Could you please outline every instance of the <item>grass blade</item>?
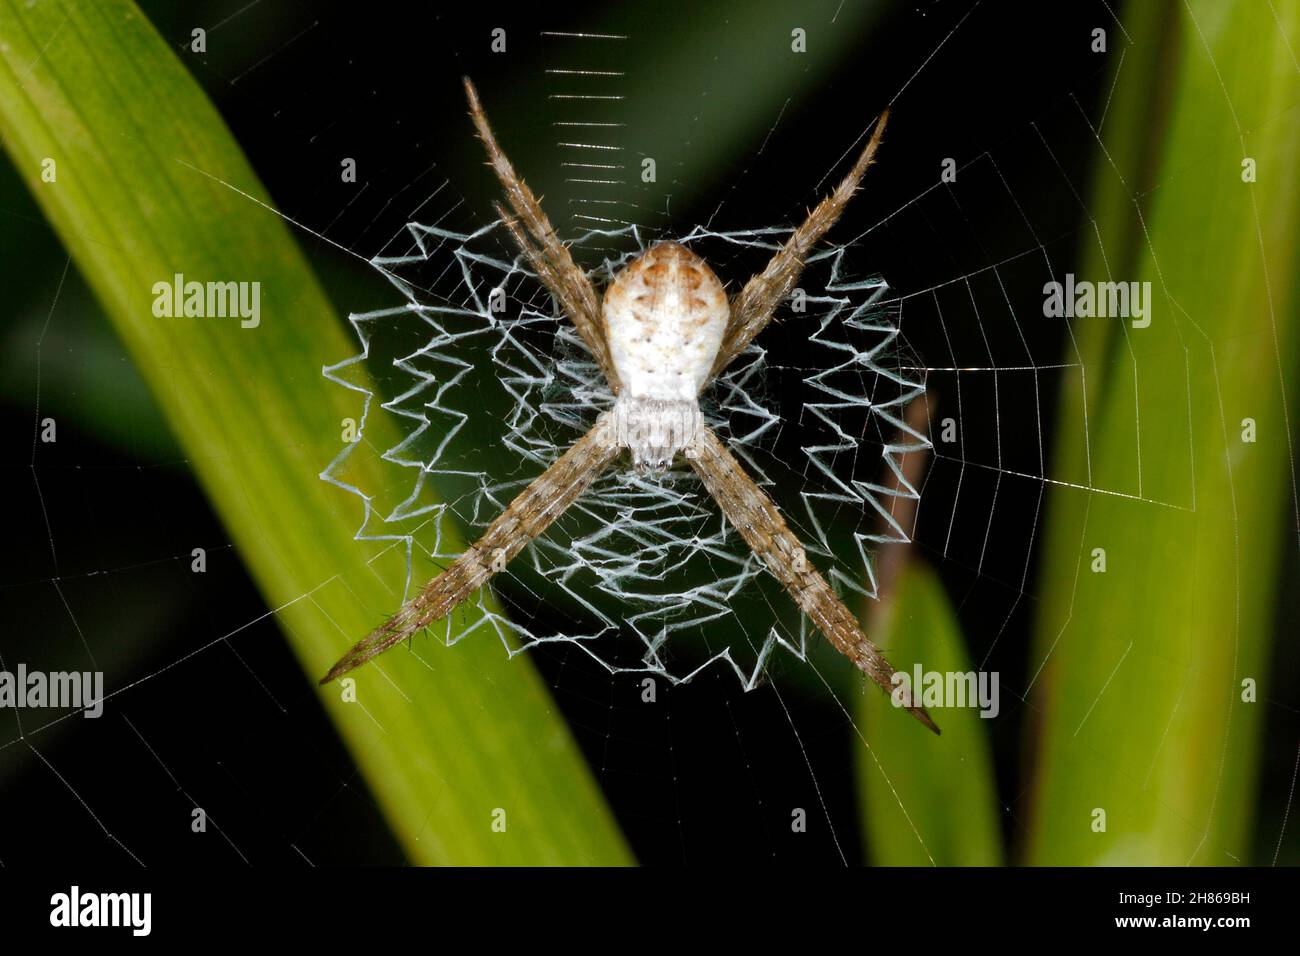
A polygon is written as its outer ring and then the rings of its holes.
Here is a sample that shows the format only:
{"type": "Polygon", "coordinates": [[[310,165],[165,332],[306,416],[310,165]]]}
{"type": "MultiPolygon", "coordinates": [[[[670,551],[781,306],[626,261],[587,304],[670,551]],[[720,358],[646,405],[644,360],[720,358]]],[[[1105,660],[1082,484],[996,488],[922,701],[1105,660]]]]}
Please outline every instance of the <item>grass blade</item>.
{"type": "MultiPolygon", "coordinates": [[[[361,517],[354,500],[318,480],[318,474],[340,449],[341,421],[361,412],[352,395],[321,377],[321,367],[355,351],[288,232],[277,218],[209,177],[227,181],[262,202],[270,202],[214,108],[141,12],[127,0],[37,4],[0,0],[0,134],[7,149],[132,354],[310,678],[319,677],[336,657],[401,600],[387,585],[401,580],[400,556],[374,557],[351,539],[361,517]],[[158,318],[152,314],[154,284],[178,273],[198,281],[259,281],[263,306],[260,326],[241,329],[238,319],[158,318]],[[54,182],[41,178],[46,159],[54,160],[54,182]]],[[[417,644],[414,653],[398,651],[356,676],[358,703],[343,702],[337,687],[322,691],[323,699],[412,860],[427,863],[485,864],[620,863],[629,860],[621,836],[549,695],[526,659],[509,660],[497,640],[476,636],[451,649],[417,644]],[[506,833],[492,832],[493,810],[506,810],[506,833]]],[[[353,455],[349,466],[377,487],[378,457],[366,446],[353,455]]],[[[372,415],[367,435],[377,449],[394,444],[386,424],[372,415]]]]}
{"type": "MultiPolygon", "coordinates": [[[[918,723],[902,718],[888,697],[867,686],[857,708],[866,744],[855,748],[856,767],[869,860],[878,865],[1001,865],[1002,853],[997,810],[997,793],[985,721],[972,706],[930,711],[943,732],[938,739],[918,723]]],[[[927,565],[911,560],[900,571],[891,603],[881,606],[872,630],[895,667],[910,674],[916,662],[927,671],[966,672],[970,669],[956,616],[938,577],[927,565]]]]}
{"type": "Polygon", "coordinates": [[[1026,861],[1038,864],[1230,864],[1250,861],[1258,736],[1270,691],[1267,658],[1283,548],[1296,545],[1287,397],[1294,399],[1298,352],[1297,253],[1300,247],[1300,131],[1295,112],[1300,83],[1291,43],[1300,35],[1300,3],[1194,2],[1128,5],[1126,74],[1106,119],[1093,201],[1101,244],[1082,265],[1079,279],[1152,282],[1151,326],[1137,329],[1118,319],[1076,320],[1087,391],[1076,378],[1064,390],[1054,478],[1129,496],[1054,489],[1047,524],[1032,702],[1042,715],[1034,735],[1037,771],[1026,861]],[[1258,181],[1243,180],[1243,159],[1254,160],[1258,181]],[[1245,418],[1256,422],[1257,440],[1243,440],[1245,418]],[[1242,699],[1245,680],[1256,681],[1255,703],[1242,699]]]}

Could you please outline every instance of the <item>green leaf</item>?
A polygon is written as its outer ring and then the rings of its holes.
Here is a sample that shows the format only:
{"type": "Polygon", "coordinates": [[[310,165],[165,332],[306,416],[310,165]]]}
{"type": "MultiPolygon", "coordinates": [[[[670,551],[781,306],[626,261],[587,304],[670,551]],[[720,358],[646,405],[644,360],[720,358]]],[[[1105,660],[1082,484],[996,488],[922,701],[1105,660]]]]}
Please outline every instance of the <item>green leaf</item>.
{"type": "MultiPolygon", "coordinates": [[[[271,202],[213,107],[142,13],[127,0],[38,4],[0,0],[0,134],[10,155],[122,337],[310,678],[314,678],[401,601],[402,556],[352,541],[362,516],[358,500],[319,480],[318,473],[341,449],[341,421],[361,415],[356,395],[324,380],[320,369],[356,351],[281,220],[218,182],[226,181],[260,202],[271,202]],[[155,318],[153,286],[179,273],[194,281],[260,281],[262,314],[257,328],[241,328],[238,319],[155,318]],[[45,159],[54,160],[55,182],[41,179],[45,159]]],[[[499,640],[477,633],[449,650],[433,639],[393,653],[356,675],[357,704],[342,701],[338,684],[319,692],[411,859],[423,863],[486,864],[624,863],[629,857],[619,832],[556,707],[525,657],[509,660],[499,640]],[[492,832],[493,812],[505,809],[506,833],[492,832]]],[[[377,450],[393,445],[396,434],[376,409],[348,467],[365,488],[384,483],[377,450]]],[[[257,626],[234,640],[269,638],[269,630],[257,626]]]]}
{"type": "MultiPolygon", "coordinates": [[[[977,708],[965,707],[930,711],[943,732],[939,738],[893,705],[890,699],[869,685],[859,699],[857,724],[863,727],[861,746],[855,747],[857,778],[862,799],[866,847],[869,859],[877,865],[1001,865],[1002,859],[996,787],[986,725],[977,708]]],[[[928,672],[970,672],[957,619],[939,579],[928,566],[912,560],[900,571],[892,601],[882,609],[871,629],[897,669],[910,673],[916,663],[928,672]]]]}
{"type": "Polygon", "coordinates": [[[1259,736],[1272,681],[1266,669],[1283,547],[1295,547],[1285,380],[1294,399],[1298,352],[1297,253],[1300,249],[1300,128],[1294,112],[1300,85],[1288,38],[1300,37],[1300,3],[1194,2],[1183,4],[1130,4],[1123,72],[1106,119],[1092,200],[1102,247],[1092,243],[1078,279],[1152,282],[1151,326],[1139,329],[1115,319],[1077,319],[1080,355],[1088,386],[1075,376],[1064,387],[1053,478],[1117,494],[1056,487],[1050,501],[1034,659],[1035,779],[1026,861],[1037,864],[1227,864],[1250,862],[1259,736]],[[1243,182],[1243,158],[1253,159],[1258,181],[1243,182]],[[1256,681],[1256,703],[1242,700],[1245,680],[1256,681]],[[1257,441],[1242,440],[1246,418],[1256,422],[1257,441]]]}

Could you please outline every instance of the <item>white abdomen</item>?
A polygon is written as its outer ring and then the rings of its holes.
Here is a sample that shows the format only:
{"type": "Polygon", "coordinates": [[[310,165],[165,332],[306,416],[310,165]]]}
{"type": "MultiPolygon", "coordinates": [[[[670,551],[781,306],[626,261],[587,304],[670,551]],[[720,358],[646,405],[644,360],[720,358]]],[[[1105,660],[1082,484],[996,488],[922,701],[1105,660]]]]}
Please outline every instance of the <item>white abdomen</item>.
{"type": "Polygon", "coordinates": [[[622,393],[629,397],[671,400],[695,400],[708,377],[729,318],[729,305],[721,283],[703,260],[678,243],[657,244],[621,271],[605,292],[603,314],[612,359],[622,384],[622,393]]]}

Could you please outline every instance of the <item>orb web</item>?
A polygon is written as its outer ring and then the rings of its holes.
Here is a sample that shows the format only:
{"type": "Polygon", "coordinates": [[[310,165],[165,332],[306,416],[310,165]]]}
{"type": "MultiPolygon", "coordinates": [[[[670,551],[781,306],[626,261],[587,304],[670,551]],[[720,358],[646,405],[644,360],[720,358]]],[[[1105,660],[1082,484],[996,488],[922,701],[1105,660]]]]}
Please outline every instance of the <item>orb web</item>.
{"type": "MultiPolygon", "coordinates": [[[[591,355],[497,222],[468,233],[411,222],[399,248],[390,248],[371,261],[402,297],[398,305],[349,316],[361,344],[359,353],[323,370],[328,378],[367,396],[357,436],[321,475],[366,503],[357,541],[384,541],[406,550],[405,577],[394,590],[408,601],[425,582],[414,577],[412,556],[418,548],[440,567],[457,556],[460,541],[473,541],[518,492],[580,437],[614,398],[591,355]],[[341,477],[377,404],[400,425],[401,439],[381,452],[392,478],[383,488],[360,488],[341,477]],[[361,363],[371,372],[365,384],[357,385],[349,371],[361,363]]],[[[471,622],[456,613],[429,629],[450,645],[482,630],[496,635],[510,655],[546,642],[570,642],[612,672],[645,672],[683,683],[709,667],[728,667],[747,689],[759,685],[778,648],[802,661],[815,634],[681,461],[664,474],[638,475],[620,458],[559,521],[493,580],[507,611],[477,595],[471,622]]],[[[850,246],[828,246],[811,256],[800,282],[767,331],[706,389],[701,401],[704,417],[773,498],[841,597],[855,608],[876,595],[872,553],[880,543],[908,540],[893,513],[893,499],[918,497],[899,466],[902,455],[931,447],[927,439],[904,421],[903,408],[925,394],[921,362],[909,361],[899,331],[901,304],[882,278],[860,271],[850,246]]],[[[697,226],[679,239],[713,265],[733,289],[764,264],[791,232],[787,227],[724,232],[697,226]]],[[[588,231],[572,244],[579,258],[600,258],[589,274],[598,290],[650,244],[636,225],[588,231]]]]}

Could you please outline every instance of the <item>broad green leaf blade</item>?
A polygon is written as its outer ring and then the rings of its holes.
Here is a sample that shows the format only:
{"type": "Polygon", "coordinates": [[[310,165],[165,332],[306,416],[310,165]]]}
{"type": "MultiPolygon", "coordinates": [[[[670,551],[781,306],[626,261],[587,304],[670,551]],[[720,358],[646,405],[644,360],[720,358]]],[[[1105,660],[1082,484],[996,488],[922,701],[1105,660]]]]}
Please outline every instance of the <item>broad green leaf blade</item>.
{"type": "MultiPolygon", "coordinates": [[[[316,477],[341,448],[341,421],[361,415],[356,396],[322,378],[321,368],[355,352],[285,226],[274,215],[216,181],[224,180],[261,202],[270,202],[221,119],[161,37],[131,2],[35,3],[0,1],[0,134],[11,156],[122,336],[310,678],[314,678],[400,602],[401,555],[379,558],[351,539],[362,518],[359,502],[316,477]],[[260,282],[260,325],[243,329],[238,318],[158,318],[153,314],[154,286],[179,274],[196,281],[260,282]],[[41,178],[45,159],[53,160],[54,182],[41,178]]],[[[336,684],[320,693],[412,861],[457,864],[567,864],[627,862],[624,843],[562,719],[526,658],[509,659],[499,640],[476,634],[448,650],[432,640],[390,654],[356,675],[357,703],[345,703],[336,684]],[[506,833],[492,832],[493,812],[505,810],[506,833]]],[[[392,446],[395,437],[376,409],[349,467],[372,488],[385,481],[374,449],[392,446]]],[[[264,626],[239,639],[271,639],[264,626]]],[[[221,635],[197,635],[196,647],[221,635]]]]}
{"type": "Polygon", "coordinates": [[[1295,423],[1300,219],[1300,79],[1287,38],[1300,35],[1300,2],[1130,4],[1124,73],[1105,123],[1092,203],[1105,255],[1093,244],[1079,279],[1152,282],[1150,327],[1138,328],[1117,319],[1078,319],[1080,356],[1089,381],[1071,379],[1063,391],[1054,477],[1119,495],[1054,488],[1047,523],[1032,702],[1041,715],[1034,742],[1036,777],[1026,861],[1037,864],[1229,864],[1250,862],[1258,738],[1272,679],[1265,669],[1283,549],[1295,547],[1286,387],[1295,423]],[[1243,160],[1253,160],[1256,182],[1244,181],[1243,160]],[[1255,682],[1254,702],[1243,699],[1247,680],[1255,682]],[[1245,419],[1255,422],[1255,441],[1247,441],[1245,419]]]}
{"type": "MultiPolygon", "coordinates": [[[[1001,865],[1002,859],[996,788],[986,724],[975,707],[930,710],[943,732],[938,738],[872,687],[867,687],[858,706],[865,743],[856,748],[856,772],[861,794],[868,858],[877,865],[1001,865]]],[[[872,631],[896,668],[910,674],[918,662],[925,671],[963,673],[971,671],[956,617],[939,579],[927,565],[912,561],[900,572],[892,602],[879,615],[872,631]]]]}

